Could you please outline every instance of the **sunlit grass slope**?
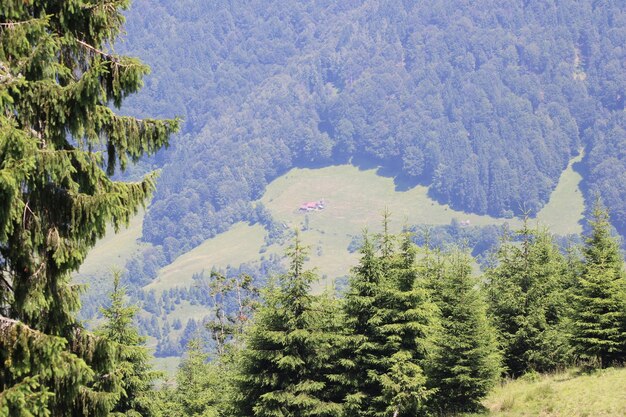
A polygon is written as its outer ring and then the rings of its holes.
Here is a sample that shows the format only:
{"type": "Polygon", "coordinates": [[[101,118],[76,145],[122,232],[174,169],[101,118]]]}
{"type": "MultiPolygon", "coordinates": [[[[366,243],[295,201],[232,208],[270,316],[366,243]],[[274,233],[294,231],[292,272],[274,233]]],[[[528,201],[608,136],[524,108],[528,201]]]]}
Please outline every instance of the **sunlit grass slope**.
{"type": "Polygon", "coordinates": [[[239,223],[234,225],[226,232],[206,241],[197,247],[176,259],[173,263],[161,269],[156,280],[149,284],[146,289],[160,290],[177,286],[190,286],[193,282],[193,274],[204,270],[208,272],[213,268],[223,268],[229,265],[236,266],[246,262],[254,261],[260,258],[259,251],[264,242],[265,230],[261,225],[250,226],[244,223],[239,223]]]}
{"type": "Polygon", "coordinates": [[[121,228],[116,234],[111,226],[104,237],[96,245],[89,253],[85,261],[78,272],[75,276],[75,281],[88,284],[92,289],[103,288],[109,288],[112,284],[112,270],[116,268],[121,269],[125,266],[128,260],[138,251],[142,244],[140,240],[142,233],[142,226],[144,215],[143,211],[131,219],[128,228],[121,228]]]}
{"type": "Polygon", "coordinates": [[[331,278],[346,275],[358,257],[354,254],[349,255],[347,249],[352,237],[360,235],[365,227],[374,233],[380,230],[383,211],[387,208],[392,214],[391,220],[392,232],[399,232],[403,225],[424,224],[442,225],[450,223],[455,218],[461,221],[469,220],[471,225],[501,224],[507,220],[456,211],[429,198],[427,187],[417,186],[406,191],[397,191],[393,179],[377,175],[376,169],[362,170],[351,165],[343,165],[316,169],[294,169],[269,184],[261,201],[270,211],[277,220],[292,228],[306,227],[302,239],[312,248],[309,266],[318,268],[320,274],[331,278]],[[302,213],[298,209],[304,202],[317,201],[323,199],[327,208],[321,211],[302,213]]]}
{"type": "Polygon", "coordinates": [[[574,170],[574,164],[581,161],[583,156],[582,151],[579,156],[571,160],[566,170],[562,173],[557,186],[551,195],[548,204],[538,213],[537,218],[544,224],[550,227],[552,233],[563,235],[572,234],[578,234],[582,232],[582,226],[581,222],[584,212],[584,197],[579,187],[582,177],[579,173],[574,170]]]}
{"type": "Polygon", "coordinates": [[[601,370],[591,374],[579,374],[574,371],[539,377],[534,381],[522,379],[506,383],[494,390],[484,402],[489,412],[480,415],[492,417],[529,417],[533,416],[554,417],[619,417],[626,416],[626,368],[601,370]]]}

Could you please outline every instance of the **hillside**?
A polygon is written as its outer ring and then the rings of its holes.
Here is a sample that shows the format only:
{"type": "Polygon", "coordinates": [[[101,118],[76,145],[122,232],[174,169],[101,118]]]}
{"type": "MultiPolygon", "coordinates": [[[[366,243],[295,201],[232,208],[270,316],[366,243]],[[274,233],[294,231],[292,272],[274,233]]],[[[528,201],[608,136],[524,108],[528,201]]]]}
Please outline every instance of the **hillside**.
{"type": "Polygon", "coordinates": [[[161,247],[166,263],[240,221],[248,221],[253,214],[252,202],[261,198],[267,185],[290,169],[326,166],[354,160],[372,160],[404,183],[425,185],[437,201],[463,211],[500,217],[521,214],[526,208],[535,213],[544,207],[571,157],[586,149],[580,167],[583,194],[588,202],[599,191],[610,209],[615,227],[626,234],[626,176],[623,60],[626,26],[623,7],[613,1],[596,8],[594,1],[511,2],[490,0],[476,4],[437,0],[425,2],[373,1],[305,3],[266,1],[215,3],[139,0],[129,12],[126,43],[154,69],[143,92],[127,101],[126,111],[133,114],[181,115],[185,119],[184,134],[154,161],[164,168],[152,206],[145,220],[142,239],[161,247]]]}
{"type": "MultiPolygon", "coordinates": [[[[427,187],[418,185],[411,188],[399,187],[391,177],[380,175],[380,169],[355,167],[349,164],[316,169],[293,169],[270,183],[262,197],[254,204],[263,206],[284,238],[272,240],[266,226],[241,222],[183,254],[173,262],[161,267],[151,261],[158,252],[154,246],[140,241],[142,214],[136,217],[128,228],[116,235],[109,233],[90,254],[77,277],[77,281],[89,283],[90,287],[84,300],[83,318],[95,317],[102,300],[101,294],[111,287],[111,271],[101,265],[122,267],[127,262],[130,283],[139,283],[137,265],[154,267],[155,278],[146,280],[141,290],[145,295],[154,292],[156,298],[152,302],[143,297],[143,302],[162,306],[167,314],[156,314],[161,310],[143,311],[141,323],[145,331],[152,335],[150,345],[156,348],[159,342],[167,339],[150,324],[154,315],[159,330],[179,319],[183,327],[169,330],[171,340],[184,340],[193,329],[184,330],[191,320],[201,321],[211,310],[201,302],[185,299],[166,308],[168,301],[160,297],[176,298],[181,289],[190,290],[198,286],[198,277],[214,269],[237,271],[243,263],[244,270],[262,278],[258,272],[264,262],[280,262],[289,241],[286,237],[296,228],[302,229],[302,240],[311,250],[306,266],[315,269],[323,279],[314,285],[316,292],[331,288],[335,279],[347,276],[358,260],[356,249],[365,226],[373,233],[379,232],[382,212],[387,208],[391,213],[391,231],[398,232],[405,226],[432,230],[432,244],[465,244],[475,248],[474,254],[479,255],[491,249],[499,240],[499,227],[505,223],[511,228],[520,227],[520,220],[477,215],[458,211],[429,197],[427,187]],[[306,212],[299,209],[304,202],[324,200],[324,209],[306,212]],[[460,233],[450,242],[445,231],[460,233]],[[444,233],[440,241],[437,231],[444,233]]],[[[565,235],[581,232],[580,220],[583,214],[582,192],[579,187],[580,175],[575,172],[573,166],[578,159],[573,159],[564,173],[548,203],[538,216],[539,223],[565,235]]],[[[180,354],[183,348],[178,345],[170,354],[180,354]]]]}
{"type": "Polygon", "coordinates": [[[626,415],[626,368],[600,370],[589,374],[580,373],[575,370],[551,375],[538,375],[534,378],[525,378],[507,382],[496,388],[483,402],[488,412],[471,416],[510,417],[548,416],[553,417],[583,417],[587,416],[602,417],[616,417],[626,415]]]}

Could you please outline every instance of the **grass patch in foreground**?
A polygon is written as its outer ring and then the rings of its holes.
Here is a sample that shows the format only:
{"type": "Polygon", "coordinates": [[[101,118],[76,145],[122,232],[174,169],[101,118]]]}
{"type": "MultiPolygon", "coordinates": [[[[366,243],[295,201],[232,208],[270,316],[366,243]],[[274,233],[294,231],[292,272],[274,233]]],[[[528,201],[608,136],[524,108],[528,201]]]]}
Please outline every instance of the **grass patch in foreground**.
{"type": "Polygon", "coordinates": [[[517,380],[505,382],[491,393],[483,403],[489,412],[470,415],[472,416],[511,417],[529,417],[533,416],[556,417],[617,417],[626,415],[626,368],[610,368],[612,369],[599,370],[589,374],[580,374],[575,370],[555,374],[538,376],[536,380],[521,378],[517,380]]]}

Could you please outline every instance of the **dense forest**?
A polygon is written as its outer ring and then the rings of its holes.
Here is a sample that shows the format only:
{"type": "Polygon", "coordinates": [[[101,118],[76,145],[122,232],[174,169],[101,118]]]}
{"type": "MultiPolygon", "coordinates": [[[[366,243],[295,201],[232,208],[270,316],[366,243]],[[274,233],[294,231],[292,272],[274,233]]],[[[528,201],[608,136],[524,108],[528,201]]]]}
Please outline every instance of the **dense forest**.
{"type": "Polygon", "coordinates": [[[126,41],[120,48],[141,56],[153,69],[141,94],[127,99],[125,110],[134,115],[181,116],[185,121],[182,135],[153,162],[164,169],[144,226],[144,239],[160,246],[166,263],[253,212],[250,201],[259,198],[267,183],[293,166],[313,166],[347,162],[379,164],[403,182],[429,184],[432,197],[467,211],[509,217],[530,210],[534,215],[546,202],[569,158],[585,150],[582,168],[588,202],[598,191],[611,211],[612,222],[622,234],[626,233],[625,128],[624,111],[626,16],[620,2],[605,2],[560,0],[537,2],[366,1],[300,3],[267,1],[237,2],[181,2],[140,0],[129,10],[126,41]]]}

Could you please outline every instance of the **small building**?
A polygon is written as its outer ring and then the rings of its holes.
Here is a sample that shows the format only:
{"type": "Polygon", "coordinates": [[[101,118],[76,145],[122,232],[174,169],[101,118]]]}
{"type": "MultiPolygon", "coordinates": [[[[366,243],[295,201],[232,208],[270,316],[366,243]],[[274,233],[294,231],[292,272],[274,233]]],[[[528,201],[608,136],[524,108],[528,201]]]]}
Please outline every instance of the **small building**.
{"type": "Polygon", "coordinates": [[[307,202],[303,203],[299,208],[299,211],[304,212],[319,211],[324,209],[325,208],[325,204],[324,199],[322,199],[318,201],[307,202]]]}

